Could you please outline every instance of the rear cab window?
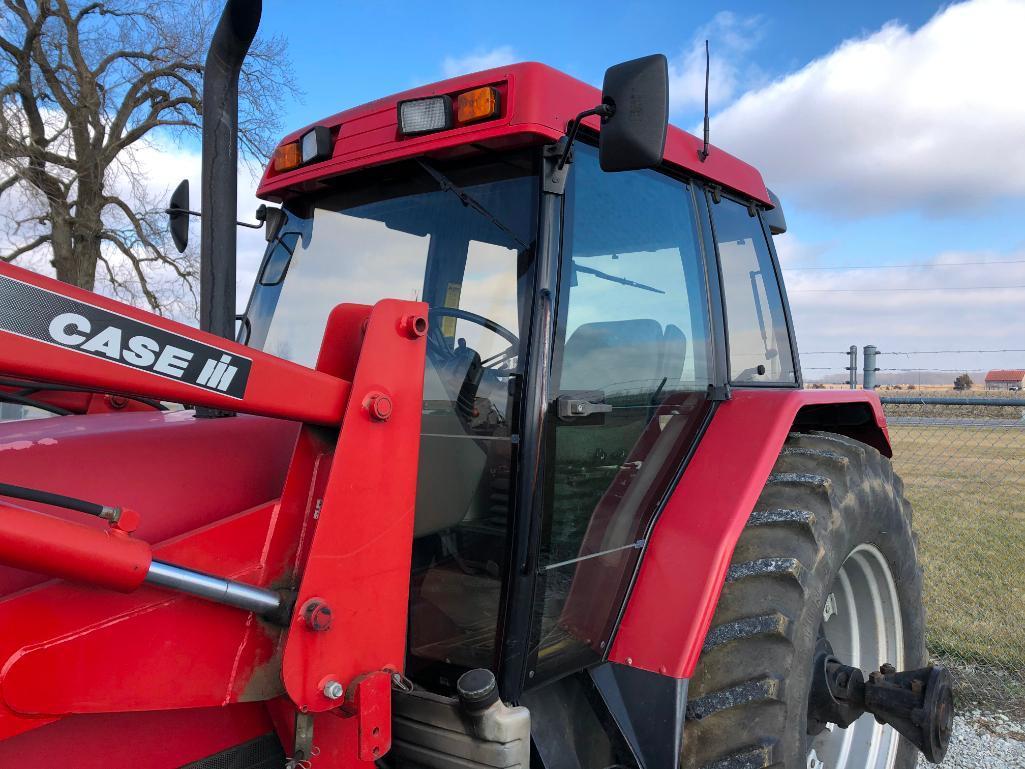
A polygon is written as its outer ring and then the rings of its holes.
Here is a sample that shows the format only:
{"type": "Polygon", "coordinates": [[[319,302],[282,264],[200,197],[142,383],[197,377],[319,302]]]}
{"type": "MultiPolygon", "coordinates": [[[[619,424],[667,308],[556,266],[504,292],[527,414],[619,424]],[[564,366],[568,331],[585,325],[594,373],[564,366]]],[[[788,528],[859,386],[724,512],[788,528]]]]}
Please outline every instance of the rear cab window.
{"type": "Polygon", "coordinates": [[[739,385],[776,384],[794,385],[797,380],[788,324],[778,278],[764,230],[756,209],[726,197],[721,197],[720,201],[711,205],[716,249],[718,255],[726,319],[730,382],[739,385]]]}

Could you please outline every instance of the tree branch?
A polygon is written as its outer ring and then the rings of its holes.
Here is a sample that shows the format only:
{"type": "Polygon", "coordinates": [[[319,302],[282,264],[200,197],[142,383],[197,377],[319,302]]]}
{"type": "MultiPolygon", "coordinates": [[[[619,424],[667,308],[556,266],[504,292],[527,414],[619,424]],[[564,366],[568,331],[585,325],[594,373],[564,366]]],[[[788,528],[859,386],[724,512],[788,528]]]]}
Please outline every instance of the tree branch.
{"type": "Polygon", "coordinates": [[[16,248],[7,254],[0,254],[0,261],[11,262],[20,257],[51,241],[51,237],[48,233],[38,237],[32,241],[16,248]]]}

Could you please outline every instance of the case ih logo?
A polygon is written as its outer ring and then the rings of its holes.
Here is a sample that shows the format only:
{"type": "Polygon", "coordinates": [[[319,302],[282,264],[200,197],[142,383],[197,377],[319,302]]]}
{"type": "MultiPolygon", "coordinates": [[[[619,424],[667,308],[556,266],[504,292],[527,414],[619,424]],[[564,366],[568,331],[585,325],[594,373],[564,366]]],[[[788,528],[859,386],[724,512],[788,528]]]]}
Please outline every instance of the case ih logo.
{"type": "Polygon", "coordinates": [[[20,281],[0,275],[0,329],[22,336],[69,349],[240,399],[244,396],[252,360],[180,335],[20,281]]]}

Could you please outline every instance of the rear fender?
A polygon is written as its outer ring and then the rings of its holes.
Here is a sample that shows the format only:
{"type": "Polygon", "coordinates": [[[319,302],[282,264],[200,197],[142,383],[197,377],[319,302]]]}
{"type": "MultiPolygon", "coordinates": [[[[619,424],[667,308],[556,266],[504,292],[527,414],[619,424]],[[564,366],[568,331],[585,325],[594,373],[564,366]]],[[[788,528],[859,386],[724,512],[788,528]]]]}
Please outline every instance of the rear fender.
{"type": "Polygon", "coordinates": [[[735,390],[730,400],[719,405],[691,461],[667,501],[653,529],[610,654],[610,660],[678,678],[689,678],[693,673],[714,613],[734,548],[789,433],[794,429],[824,429],[839,432],[867,443],[890,457],[892,453],[879,397],[865,391],[735,390]]]}

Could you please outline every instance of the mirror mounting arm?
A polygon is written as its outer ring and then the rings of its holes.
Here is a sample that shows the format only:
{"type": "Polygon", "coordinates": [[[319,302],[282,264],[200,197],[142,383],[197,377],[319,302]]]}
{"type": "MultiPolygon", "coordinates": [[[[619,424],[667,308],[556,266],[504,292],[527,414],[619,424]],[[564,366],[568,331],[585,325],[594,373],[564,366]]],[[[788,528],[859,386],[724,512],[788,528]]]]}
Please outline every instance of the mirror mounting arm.
{"type": "Polygon", "coordinates": [[[615,114],[615,105],[607,103],[602,103],[590,109],[583,111],[570,121],[567,127],[565,146],[556,166],[557,171],[561,171],[567,163],[582,120],[587,117],[597,115],[604,121],[611,117],[615,114]]]}
{"type": "MultiPolygon", "coordinates": [[[[199,218],[203,217],[200,212],[176,206],[173,201],[169,208],[164,209],[164,213],[173,221],[183,216],[193,216],[199,218]]],[[[267,209],[266,205],[261,205],[257,211],[256,215],[257,223],[250,223],[236,220],[235,224],[242,227],[254,229],[260,229],[264,227],[264,223],[267,217],[266,213],[267,209]]],[[[182,247],[178,248],[179,252],[184,252],[184,242],[182,247]]]]}

